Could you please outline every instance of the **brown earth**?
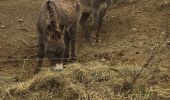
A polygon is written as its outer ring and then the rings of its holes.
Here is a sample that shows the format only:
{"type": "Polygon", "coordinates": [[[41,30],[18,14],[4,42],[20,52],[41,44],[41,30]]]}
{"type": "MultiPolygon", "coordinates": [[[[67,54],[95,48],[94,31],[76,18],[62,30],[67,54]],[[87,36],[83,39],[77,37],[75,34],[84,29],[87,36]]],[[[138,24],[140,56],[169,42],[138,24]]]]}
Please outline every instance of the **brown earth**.
{"type": "MultiPolygon", "coordinates": [[[[125,66],[136,66],[140,68],[144,65],[151,55],[154,50],[154,48],[159,46],[159,43],[161,43],[159,50],[149,64],[148,68],[143,71],[148,73],[148,77],[144,77],[142,74],[138,82],[143,82],[147,89],[151,89],[156,90],[157,93],[164,98],[170,96],[170,36],[166,36],[169,34],[170,12],[170,0],[129,0],[128,2],[112,5],[108,10],[105,18],[104,19],[103,26],[100,32],[102,41],[100,44],[96,44],[96,46],[90,46],[88,42],[83,38],[83,34],[79,33],[78,36],[77,45],[78,59],[77,64],[82,64],[83,68],[90,69],[90,68],[86,66],[93,66],[92,62],[97,63],[95,67],[98,68],[97,64],[105,66],[109,66],[111,68],[117,68],[125,66]],[[166,37],[165,41],[162,44],[164,37],[166,37]]],[[[35,25],[39,10],[41,5],[44,0],[38,0],[34,1],[30,0],[0,0],[0,86],[0,91],[4,89],[3,86],[10,84],[18,83],[22,81],[24,82],[34,77],[33,70],[36,65],[36,44],[37,34],[35,25]]],[[[45,65],[44,63],[44,67],[49,65],[47,60],[45,65]]],[[[68,71],[67,67],[64,69],[68,71]]],[[[69,74],[72,75],[71,71],[69,74]]]]}

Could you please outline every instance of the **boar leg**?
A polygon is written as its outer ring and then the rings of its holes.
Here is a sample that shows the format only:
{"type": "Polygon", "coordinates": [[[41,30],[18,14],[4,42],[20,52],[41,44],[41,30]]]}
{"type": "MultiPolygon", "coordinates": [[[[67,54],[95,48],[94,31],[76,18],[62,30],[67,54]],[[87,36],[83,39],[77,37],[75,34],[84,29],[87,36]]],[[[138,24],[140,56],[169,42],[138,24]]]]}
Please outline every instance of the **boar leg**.
{"type": "Polygon", "coordinates": [[[98,26],[97,30],[98,30],[96,34],[96,41],[97,43],[100,42],[100,32],[99,31],[101,28],[104,16],[105,16],[106,10],[107,9],[103,9],[100,11],[99,18],[98,26]]]}
{"type": "Polygon", "coordinates": [[[76,59],[76,25],[72,26],[74,27],[71,27],[70,31],[71,37],[71,57],[72,61],[75,61],[76,59]]]}
{"type": "Polygon", "coordinates": [[[64,61],[65,64],[67,62],[69,57],[70,57],[69,53],[70,41],[70,37],[69,32],[66,32],[64,36],[64,40],[65,42],[66,48],[64,56],[64,58],[66,58],[64,61]]]}
{"type": "Polygon", "coordinates": [[[90,40],[90,34],[87,28],[87,21],[90,15],[90,13],[83,13],[81,16],[80,20],[80,24],[83,32],[85,32],[85,36],[87,40],[90,40]]]}

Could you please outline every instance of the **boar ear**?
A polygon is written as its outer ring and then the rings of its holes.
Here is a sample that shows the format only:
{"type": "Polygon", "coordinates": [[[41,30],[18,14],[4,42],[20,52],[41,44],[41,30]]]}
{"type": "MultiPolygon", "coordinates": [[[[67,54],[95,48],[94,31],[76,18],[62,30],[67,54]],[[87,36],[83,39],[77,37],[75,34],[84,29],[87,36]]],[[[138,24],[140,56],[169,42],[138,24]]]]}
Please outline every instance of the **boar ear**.
{"type": "Polygon", "coordinates": [[[47,28],[46,32],[48,33],[47,36],[47,41],[51,40],[50,35],[51,37],[52,32],[51,34],[51,29],[50,24],[47,28]]]}

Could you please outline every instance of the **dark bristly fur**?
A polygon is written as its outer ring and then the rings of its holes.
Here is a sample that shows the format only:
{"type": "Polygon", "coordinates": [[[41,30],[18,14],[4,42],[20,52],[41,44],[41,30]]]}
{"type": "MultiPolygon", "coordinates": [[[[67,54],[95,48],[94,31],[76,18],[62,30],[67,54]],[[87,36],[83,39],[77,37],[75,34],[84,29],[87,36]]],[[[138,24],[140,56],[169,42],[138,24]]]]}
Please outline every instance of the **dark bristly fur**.
{"type": "Polygon", "coordinates": [[[101,27],[103,18],[105,15],[106,11],[108,7],[112,2],[114,0],[79,0],[80,2],[81,13],[79,17],[79,22],[82,28],[82,29],[85,33],[86,38],[87,38],[89,41],[94,42],[94,40],[97,42],[99,42],[99,31],[101,27]],[[94,28],[92,33],[90,34],[88,31],[86,24],[88,19],[90,15],[92,15],[93,23],[93,28],[94,28]]]}
{"type": "MultiPolygon", "coordinates": [[[[38,58],[38,65],[36,69],[37,72],[42,65],[43,59],[45,55],[50,59],[56,58],[68,58],[70,57],[69,53],[71,50],[71,58],[74,59],[76,58],[76,36],[78,23],[81,25],[86,34],[86,36],[90,41],[96,38],[96,42],[100,41],[99,40],[99,36],[98,32],[101,27],[103,17],[104,17],[107,8],[109,4],[112,0],[49,0],[45,1],[40,11],[40,13],[37,24],[38,36],[38,50],[37,54],[38,58]],[[91,35],[87,30],[86,23],[90,15],[91,14],[92,14],[94,30],[91,35]],[[70,47],[71,44],[71,49],[70,47]]],[[[57,59],[59,60],[51,60],[53,66],[56,63],[61,63],[64,61],[61,59],[57,59]]]]}
{"type": "Polygon", "coordinates": [[[53,2],[51,1],[47,1],[46,5],[47,3],[47,8],[49,12],[49,18],[50,22],[49,27],[50,25],[50,29],[53,33],[57,33],[55,31],[56,26],[57,28],[56,23],[56,17],[55,6],[53,2]]]}
{"type": "Polygon", "coordinates": [[[78,4],[77,0],[49,0],[45,1],[41,8],[37,24],[38,36],[38,50],[37,54],[38,58],[38,64],[36,70],[37,73],[41,66],[42,68],[43,58],[45,57],[45,53],[49,59],[53,59],[53,60],[50,60],[52,65],[52,66],[57,63],[63,63],[63,59],[54,59],[55,58],[67,58],[69,57],[69,53],[70,43],[71,45],[71,58],[76,58],[76,43],[76,38],[77,22],[78,18],[77,17],[77,12],[80,12],[78,8],[77,9],[79,2],[78,4]]]}

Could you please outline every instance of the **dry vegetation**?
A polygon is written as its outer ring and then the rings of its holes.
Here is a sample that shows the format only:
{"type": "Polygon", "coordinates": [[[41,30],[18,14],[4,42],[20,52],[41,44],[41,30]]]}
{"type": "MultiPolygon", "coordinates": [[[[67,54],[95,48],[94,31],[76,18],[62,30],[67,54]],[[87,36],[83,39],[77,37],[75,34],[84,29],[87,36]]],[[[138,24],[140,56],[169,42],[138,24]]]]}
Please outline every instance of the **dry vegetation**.
{"type": "Polygon", "coordinates": [[[48,61],[46,61],[42,70],[39,74],[33,76],[33,70],[36,65],[36,38],[37,36],[35,24],[40,6],[44,0],[0,0],[0,100],[68,100],[170,100],[170,38],[169,34],[170,12],[170,0],[114,0],[119,2],[113,5],[108,9],[101,32],[102,38],[102,42],[94,46],[90,46],[80,32],[78,35],[78,48],[77,46],[78,54],[78,62],[66,65],[64,70],[60,72],[53,72],[48,65],[48,61]],[[149,60],[149,64],[142,71],[135,82],[132,82],[146,63],[149,60]],[[150,61],[149,59],[153,52],[156,53],[150,61]],[[155,50],[158,46],[159,50],[155,50]]]}

